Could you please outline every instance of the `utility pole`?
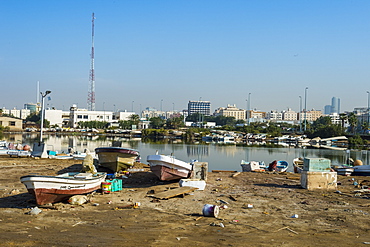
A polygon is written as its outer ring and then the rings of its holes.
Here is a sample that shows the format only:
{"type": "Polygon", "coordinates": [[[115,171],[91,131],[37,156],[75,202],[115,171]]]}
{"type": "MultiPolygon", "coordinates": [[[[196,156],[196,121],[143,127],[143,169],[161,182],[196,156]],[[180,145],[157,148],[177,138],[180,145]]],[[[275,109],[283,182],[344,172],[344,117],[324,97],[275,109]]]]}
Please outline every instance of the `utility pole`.
{"type": "Polygon", "coordinates": [[[306,87],[305,90],[305,110],[304,108],[305,113],[305,117],[304,121],[305,121],[304,129],[306,132],[307,126],[307,93],[308,87],[306,87]]]}

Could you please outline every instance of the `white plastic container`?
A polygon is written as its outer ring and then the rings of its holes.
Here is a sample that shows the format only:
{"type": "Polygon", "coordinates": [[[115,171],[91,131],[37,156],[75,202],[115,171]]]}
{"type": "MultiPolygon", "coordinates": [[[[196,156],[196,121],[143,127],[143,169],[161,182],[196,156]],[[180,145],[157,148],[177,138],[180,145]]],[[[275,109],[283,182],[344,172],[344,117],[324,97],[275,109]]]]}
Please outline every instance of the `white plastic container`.
{"type": "Polygon", "coordinates": [[[206,182],[204,180],[194,179],[181,179],[179,182],[180,187],[188,186],[198,188],[197,190],[204,190],[206,185],[206,182]]]}

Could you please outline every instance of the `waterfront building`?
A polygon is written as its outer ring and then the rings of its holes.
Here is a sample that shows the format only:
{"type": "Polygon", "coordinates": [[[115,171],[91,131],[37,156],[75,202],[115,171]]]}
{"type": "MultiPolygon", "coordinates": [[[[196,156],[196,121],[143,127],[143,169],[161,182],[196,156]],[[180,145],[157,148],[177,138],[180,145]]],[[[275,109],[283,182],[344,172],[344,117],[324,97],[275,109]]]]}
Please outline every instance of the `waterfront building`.
{"type": "Polygon", "coordinates": [[[283,114],[282,112],[274,111],[269,111],[271,112],[267,112],[266,117],[266,119],[273,121],[282,121],[283,119],[283,114]]]}
{"type": "Polygon", "coordinates": [[[112,117],[111,120],[116,120],[114,121],[109,121],[109,119],[105,120],[108,122],[111,122],[126,121],[131,119],[131,116],[137,114],[134,112],[130,112],[126,110],[122,111],[114,112],[110,112],[108,113],[112,113],[112,117]]]}
{"type": "Polygon", "coordinates": [[[228,103],[227,107],[221,107],[215,110],[214,115],[217,116],[234,117],[236,121],[237,120],[245,120],[246,118],[246,111],[242,109],[237,108],[235,104],[233,105],[229,105],[228,103]]]}
{"type": "Polygon", "coordinates": [[[69,127],[70,117],[70,112],[68,111],[57,110],[53,108],[54,109],[45,109],[45,119],[49,121],[51,127],[52,126],[65,127],[69,127]]]}
{"type": "Polygon", "coordinates": [[[154,117],[159,117],[163,119],[166,119],[166,115],[165,112],[156,110],[155,108],[151,108],[147,107],[146,109],[141,112],[142,119],[143,118],[148,120],[154,117]]]}
{"type": "Polygon", "coordinates": [[[283,111],[282,114],[282,119],[285,121],[295,121],[298,119],[298,115],[297,112],[294,111],[289,108],[288,109],[287,111],[283,111]]]}
{"type": "Polygon", "coordinates": [[[23,127],[22,125],[23,123],[22,119],[14,117],[6,116],[0,116],[0,124],[1,126],[9,128],[10,131],[22,131],[23,127]]]}
{"type": "Polygon", "coordinates": [[[80,109],[75,105],[74,105],[70,108],[69,127],[75,128],[77,127],[79,122],[94,121],[99,121],[111,123],[112,122],[112,118],[113,112],[109,111],[89,111],[86,109],[80,109]]]}
{"type": "Polygon", "coordinates": [[[189,101],[188,104],[188,114],[191,115],[195,113],[199,113],[204,115],[206,116],[210,116],[211,109],[211,105],[210,101],[189,101]]]}
{"type": "Polygon", "coordinates": [[[298,119],[303,121],[307,120],[308,122],[312,122],[316,120],[322,116],[323,115],[321,111],[312,109],[313,110],[307,111],[303,111],[298,114],[298,119]]]}

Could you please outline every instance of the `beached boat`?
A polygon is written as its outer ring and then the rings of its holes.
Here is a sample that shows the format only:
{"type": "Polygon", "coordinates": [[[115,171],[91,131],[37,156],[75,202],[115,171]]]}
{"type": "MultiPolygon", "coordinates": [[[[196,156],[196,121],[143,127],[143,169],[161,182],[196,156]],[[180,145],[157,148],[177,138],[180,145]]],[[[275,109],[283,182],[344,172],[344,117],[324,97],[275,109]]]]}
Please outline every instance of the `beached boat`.
{"type": "Polygon", "coordinates": [[[167,181],[178,179],[188,178],[191,174],[193,168],[192,164],[177,159],[172,155],[161,155],[155,154],[157,155],[147,155],[147,162],[149,162],[150,168],[151,170],[160,180],[167,181]]]}
{"type": "Polygon", "coordinates": [[[266,167],[264,161],[253,161],[247,162],[249,161],[242,160],[241,163],[242,170],[243,172],[260,171],[265,171],[266,167]]]}
{"type": "Polygon", "coordinates": [[[304,162],[303,158],[297,158],[293,159],[293,165],[294,173],[302,173],[303,169],[304,162]]]}
{"type": "Polygon", "coordinates": [[[65,200],[74,195],[91,193],[92,192],[99,189],[101,187],[101,183],[105,181],[106,173],[98,173],[94,174],[90,173],[81,173],[75,172],[73,173],[65,173],[60,175],[54,176],[30,175],[24,176],[19,179],[26,187],[29,193],[33,194],[35,196],[36,202],[39,205],[58,202],[65,200]]]}
{"type": "Polygon", "coordinates": [[[101,147],[95,149],[95,152],[98,157],[100,165],[111,170],[111,171],[116,172],[123,170],[125,170],[133,166],[136,159],[138,159],[139,155],[139,151],[132,149],[120,147],[101,147]]]}
{"type": "Polygon", "coordinates": [[[352,175],[355,176],[370,176],[370,165],[360,165],[358,166],[353,166],[353,171],[352,175]]]}
{"type": "Polygon", "coordinates": [[[336,171],[338,175],[349,176],[354,172],[354,171],[353,167],[347,166],[342,166],[340,167],[332,167],[334,171],[335,170],[336,171]]]}
{"type": "Polygon", "coordinates": [[[5,141],[0,141],[0,155],[8,155],[11,157],[31,157],[30,146],[26,144],[26,145],[19,144],[9,143],[5,141]]]}
{"type": "Polygon", "coordinates": [[[283,160],[278,160],[280,161],[274,160],[276,161],[271,162],[267,168],[267,170],[271,171],[284,172],[288,169],[289,165],[289,163],[288,162],[283,160]]]}

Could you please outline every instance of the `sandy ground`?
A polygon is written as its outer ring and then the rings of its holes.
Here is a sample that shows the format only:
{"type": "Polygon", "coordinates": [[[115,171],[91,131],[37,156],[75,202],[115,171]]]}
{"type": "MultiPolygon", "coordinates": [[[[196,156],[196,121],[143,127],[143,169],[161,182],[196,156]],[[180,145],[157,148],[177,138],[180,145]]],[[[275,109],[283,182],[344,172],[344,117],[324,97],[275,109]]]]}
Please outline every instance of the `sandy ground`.
{"type": "MultiPolygon", "coordinates": [[[[1,158],[0,160],[0,246],[314,246],[362,246],[370,243],[370,199],[370,193],[354,193],[356,189],[350,177],[338,176],[340,193],[333,191],[310,191],[300,188],[299,174],[242,173],[235,177],[226,172],[208,174],[207,185],[205,191],[196,191],[186,195],[163,200],[153,199],[152,194],[178,187],[178,182],[166,183],[158,181],[154,175],[148,171],[132,173],[130,177],[124,180],[123,191],[107,194],[95,193],[90,202],[80,206],[71,205],[67,202],[55,203],[53,207],[43,208],[39,215],[29,215],[30,208],[35,207],[35,201],[18,179],[22,176],[33,173],[52,175],[68,171],[80,171],[82,162],[74,160],[60,160],[24,158],[1,158]],[[218,217],[203,217],[202,210],[205,204],[217,205],[221,207],[218,217]],[[140,207],[121,209],[135,202],[140,202],[140,207]],[[247,204],[252,204],[254,208],[248,208],[247,204]],[[296,213],[299,218],[291,218],[296,213]]],[[[355,181],[363,180],[367,177],[355,177],[355,181]]]]}

